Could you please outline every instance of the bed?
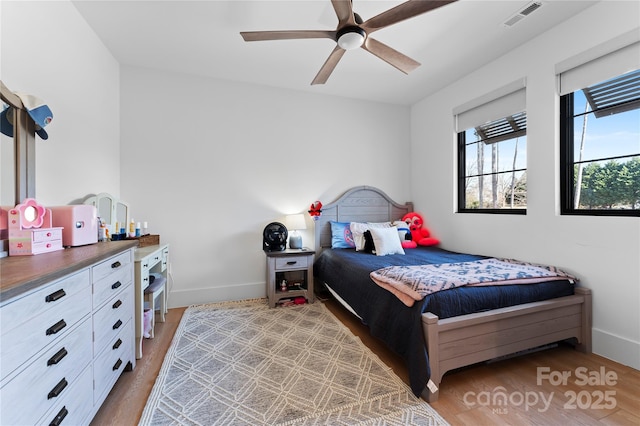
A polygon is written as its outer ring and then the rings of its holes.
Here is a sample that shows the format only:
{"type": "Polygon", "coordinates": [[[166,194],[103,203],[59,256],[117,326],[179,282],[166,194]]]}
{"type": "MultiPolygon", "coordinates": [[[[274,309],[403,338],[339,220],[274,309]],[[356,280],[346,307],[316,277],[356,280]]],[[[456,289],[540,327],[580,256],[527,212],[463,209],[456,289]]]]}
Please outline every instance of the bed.
{"type": "Polygon", "coordinates": [[[434,247],[421,247],[405,250],[405,255],[378,256],[357,252],[352,249],[331,249],[332,243],[331,222],[394,222],[413,210],[412,203],[397,203],[376,187],[360,186],[349,190],[332,203],[323,206],[321,216],[315,221],[315,251],[314,276],[334,297],[368,326],[371,333],[404,359],[409,371],[409,380],[413,392],[430,402],[437,400],[443,375],[448,371],[473,364],[564,340],[576,341],[576,349],[591,353],[591,290],[576,286],[572,279],[523,285],[461,287],[432,294],[410,307],[405,305],[389,291],[374,283],[369,276],[369,272],[391,265],[405,265],[427,263],[467,262],[486,258],[479,255],[457,253],[434,247]]]}

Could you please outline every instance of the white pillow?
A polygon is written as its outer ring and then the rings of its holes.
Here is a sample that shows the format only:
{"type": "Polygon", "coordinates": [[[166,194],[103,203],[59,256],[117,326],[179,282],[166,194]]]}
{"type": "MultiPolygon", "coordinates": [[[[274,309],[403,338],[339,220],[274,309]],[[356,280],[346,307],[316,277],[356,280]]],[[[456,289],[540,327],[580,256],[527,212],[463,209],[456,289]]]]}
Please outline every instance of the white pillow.
{"type": "Polygon", "coordinates": [[[389,228],[370,228],[371,233],[376,251],[376,256],[381,256],[395,254],[400,254],[404,255],[405,253],[401,245],[397,228],[393,227],[389,228]]]}
{"type": "Polygon", "coordinates": [[[370,223],[350,222],[350,228],[355,245],[356,251],[360,251],[364,250],[365,244],[364,232],[372,228],[389,228],[392,226],[390,222],[378,223],[370,223]]]}

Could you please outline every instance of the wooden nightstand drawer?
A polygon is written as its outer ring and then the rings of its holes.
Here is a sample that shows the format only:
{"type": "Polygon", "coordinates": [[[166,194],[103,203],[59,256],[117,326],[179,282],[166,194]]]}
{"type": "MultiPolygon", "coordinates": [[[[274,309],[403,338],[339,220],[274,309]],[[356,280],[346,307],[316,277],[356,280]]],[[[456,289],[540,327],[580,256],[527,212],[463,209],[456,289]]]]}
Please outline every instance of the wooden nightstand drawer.
{"type": "Polygon", "coordinates": [[[276,270],[299,269],[303,269],[308,267],[308,256],[288,256],[284,257],[276,258],[276,270]]]}
{"type": "Polygon", "coordinates": [[[269,306],[273,308],[282,299],[286,299],[293,300],[300,297],[304,297],[310,303],[314,303],[313,282],[313,267],[315,252],[310,250],[304,250],[290,249],[285,251],[275,252],[265,252],[267,262],[267,268],[266,281],[268,302],[269,306]]]}

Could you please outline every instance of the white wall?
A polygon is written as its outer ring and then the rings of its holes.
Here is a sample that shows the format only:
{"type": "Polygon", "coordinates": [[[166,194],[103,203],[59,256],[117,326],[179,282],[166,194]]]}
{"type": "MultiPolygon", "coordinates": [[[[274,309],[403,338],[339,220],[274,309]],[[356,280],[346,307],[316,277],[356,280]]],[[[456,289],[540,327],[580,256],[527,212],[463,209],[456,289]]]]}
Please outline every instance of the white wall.
{"type": "MultiPolygon", "coordinates": [[[[45,142],[36,136],[36,198],[44,205],[64,205],[92,193],[110,192],[118,196],[120,188],[119,64],[113,57],[69,1],[1,1],[0,5],[1,23],[1,50],[0,77],[9,89],[32,94],[44,100],[53,111],[53,120],[46,129],[50,137],[45,142]]],[[[0,204],[9,205],[14,203],[13,181],[7,182],[6,176],[12,160],[11,139],[2,134],[2,189],[0,204]]]]}
{"type": "MultiPolygon", "coordinates": [[[[270,88],[123,66],[121,72],[121,121],[122,137],[121,166],[122,198],[130,203],[135,221],[149,221],[150,232],[160,234],[161,242],[171,244],[171,266],[174,285],[169,298],[170,306],[265,296],[265,258],[262,248],[262,230],[271,221],[283,221],[286,214],[306,212],[314,200],[328,203],[354,185],[372,185],[381,188],[396,200],[410,200],[408,157],[410,139],[409,108],[270,88]]],[[[313,247],[312,223],[305,213],[309,229],[303,233],[303,244],[313,247]]]]}
{"type": "Polygon", "coordinates": [[[424,212],[430,226],[443,242],[443,246],[452,250],[507,257],[556,265],[580,277],[581,285],[593,290],[593,352],[640,369],[640,219],[628,217],[583,217],[559,215],[559,98],[556,91],[555,64],[633,29],[638,30],[640,11],[639,2],[603,2],[544,34],[414,106],[411,113],[413,163],[412,167],[413,199],[417,210],[424,212]],[[527,78],[527,118],[528,200],[527,215],[456,214],[456,142],[452,109],[484,94],[522,77],[527,78]]]}
{"type": "MultiPolygon", "coordinates": [[[[23,2],[1,1],[0,79],[11,89],[31,92],[47,101],[55,116],[48,128],[50,139],[37,144],[37,198],[46,205],[65,204],[91,193],[109,192],[130,202],[134,219],[149,221],[150,230],[172,245],[172,273],[175,284],[169,300],[172,306],[264,295],[264,257],[261,250],[261,231],[269,221],[283,220],[286,213],[305,211],[312,200],[331,201],[351,186],[365,184],[380,187],[397,201],[413,200],[446,248],[555,264],[582,277],[582,284],[594,291],[594,351],[640,369],[640,221],[636,218],[574,217],[558,215],[558,98],[555,93],[554,64],[638,26],[639,2],[601,3],[411,108],[348,100],[132,68],[119,69],[119,65],[68,1],[23,2]],[[519,77],[527,77],[528,119],[528,212],[527,216],[455,215],[455,142],[451,109],[519,77]]],[[[4,177],[7,138],[2,136],[4,177]]],[[[310,229],[304,235],[305,244],[313,245],[310,229]]],[[[0,203],[8,199],[3,186],[0,203]]]]}

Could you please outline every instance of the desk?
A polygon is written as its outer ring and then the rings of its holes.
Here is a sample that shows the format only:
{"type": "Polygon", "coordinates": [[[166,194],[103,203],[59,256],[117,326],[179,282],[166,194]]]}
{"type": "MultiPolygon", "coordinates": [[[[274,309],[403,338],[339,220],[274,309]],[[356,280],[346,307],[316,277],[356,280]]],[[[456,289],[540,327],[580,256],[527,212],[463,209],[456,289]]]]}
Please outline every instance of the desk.
{"type": "MultiPolygon", "coordinates": [[[[161,244],[137,248],[134,253],[135,296],[135,345],[136,359],[142,358],[142,349],[144,318],[144,291],[149,285],[149,273],[160,273],[167,278],[167,267],[169,259],[169,244],[161,244]]],[[[165,298],[165,307],[168,290],[168,286],[161,296],[165,298]]]]}

